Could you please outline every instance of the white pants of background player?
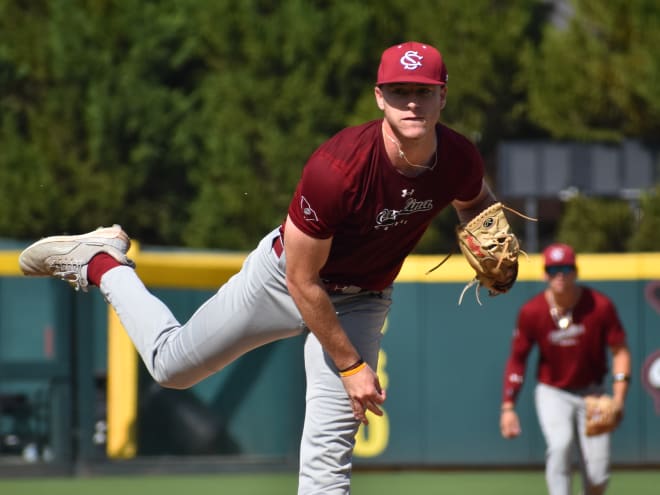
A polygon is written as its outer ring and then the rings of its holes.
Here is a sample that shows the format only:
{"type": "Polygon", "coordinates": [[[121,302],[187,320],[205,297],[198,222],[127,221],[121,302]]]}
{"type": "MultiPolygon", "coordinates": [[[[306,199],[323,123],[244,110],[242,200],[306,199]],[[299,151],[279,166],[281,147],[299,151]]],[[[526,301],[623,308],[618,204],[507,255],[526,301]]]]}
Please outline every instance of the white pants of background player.
{"type": "MultiPolygon", "coordinates": [[[[167,307],[147,290],[132,268],[123,266],[110,270],[102,277],[100,289],[106,300],[112,305],[151,375],[161,385],[174,388],[186,388],[215,373],[246,352],[273,341],[301,334],[306,328],[301,316],[287,290],[285,279],[285,256],[278,257],[272,247],[279,231],[275,230],[262,239],[257,247],[246,259],[241,270],[204,303],[184,325],[180,324],[167,307]]],[[[312,333],[307,334],[304,351],[307,386],[305,418],[300,453],[299,495],[345,495],[349,493],[354,440],[359,424],[354,418],[348,398],[336,368],[312,333]]],[[[382,330],[391,302],[391,289],[381,292],[330,295],[342,325],[356,349],[372,368],[376,370],[382,330]]]]}
{"type": "Polygon", "coordinates": [[[600,495],[605,493],[610,473],[610,434],[605,434],[588,437],[585,433],[586,416],[584,402],[584,396],[590,393],[602,393],[602,387],[593,387],[578,391],[568,391],[538,383],[535,390],[535,403],[540,425],[547,445],[546,456],[546,479],[549,495],[571,495],[571,480],[573,453],[573,446],[577,447],[584,495],[600,495]]]}

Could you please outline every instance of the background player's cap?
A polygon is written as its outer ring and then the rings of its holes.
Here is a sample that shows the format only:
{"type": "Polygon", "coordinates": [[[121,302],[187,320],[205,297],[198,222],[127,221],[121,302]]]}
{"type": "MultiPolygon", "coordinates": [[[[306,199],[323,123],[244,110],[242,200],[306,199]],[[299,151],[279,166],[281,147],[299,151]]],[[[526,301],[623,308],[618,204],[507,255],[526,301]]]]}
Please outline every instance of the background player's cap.
{"type": "Polygon", "coordinates": [[[378,72],[377,85],[395,83],[415,83],[435,85],[446,85],[448,78],[447,69],[439,51],[431,45],[410,41],[390,47],[383,52],[378,72]]]}
{"type": "Polygon", "coordinates": [[[576,259],[574,249],[566,244],[556,243],[547,247],[543,252],[545,267],[552,266],[576,266],[576,259]]]}

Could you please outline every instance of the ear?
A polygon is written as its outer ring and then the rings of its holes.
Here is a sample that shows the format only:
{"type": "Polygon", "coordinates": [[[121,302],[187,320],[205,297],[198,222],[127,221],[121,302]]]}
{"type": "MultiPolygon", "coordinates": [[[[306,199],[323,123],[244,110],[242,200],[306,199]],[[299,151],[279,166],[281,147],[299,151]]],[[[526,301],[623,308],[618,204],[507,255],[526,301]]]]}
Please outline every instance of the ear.
{"type": "Polygon", "coordinates": [[[376,100],[377,105],[380,110],[383,111],[385,110],[385,106],[384,97],[381,89],[377,86],[374,87],[374,92],[376,100]]]}
{"type": "Polygon", "coordinates": [[[442,87],[440,95],[440,107],[442,111],[445,108],[446,104],[447,90],[447,86],[446,85],[442,87]]]}

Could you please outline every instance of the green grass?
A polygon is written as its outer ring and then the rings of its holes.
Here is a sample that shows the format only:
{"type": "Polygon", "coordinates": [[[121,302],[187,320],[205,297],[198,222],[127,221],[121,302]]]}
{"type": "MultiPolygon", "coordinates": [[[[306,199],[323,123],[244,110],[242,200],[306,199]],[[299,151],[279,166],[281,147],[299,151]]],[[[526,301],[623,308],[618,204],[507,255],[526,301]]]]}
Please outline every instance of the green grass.
{"type": "MultiPolygon", "coordinates": [[[[297,482],[295,474],[265,474],[250,473],[244,474],[194,475],[165,476],[147,475],[61,478],[17,479],[0,480],[0,493],[8,495],[221,495],[295,495],[297,482]]],[[[546,495],[543,472],[418,472],[403,471],[399,472],[355,472],[352,487],[352,495],[405,495],[409,494],[444,495],[546,495]]],[[[607,495],[657,495],[660,491],[660,471],[620,471],[613,474],[607,495]]],[[[578,493],[577,484],[573,493],[578,493]]]]}

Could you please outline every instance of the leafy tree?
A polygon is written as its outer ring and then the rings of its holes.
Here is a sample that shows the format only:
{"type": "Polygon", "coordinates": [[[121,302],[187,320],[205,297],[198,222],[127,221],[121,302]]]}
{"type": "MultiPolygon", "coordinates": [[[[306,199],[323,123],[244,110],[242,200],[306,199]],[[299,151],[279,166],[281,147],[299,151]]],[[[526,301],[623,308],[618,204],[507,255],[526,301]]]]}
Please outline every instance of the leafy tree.
{"type": "Polygon", "coordinates": [[[550,19],[538,44],[526,43],[523,58],[524,71],[518,84],[527,88],[527,99],[521,102],[518,111],[525,113],[532,122],[549,132],[552,137],[585,140],[619,140],[626,136],[645,138],[657,142],[660,131],[660,68],[660,52],[655,48],[660,42],[660,3],[654,0],[572,0],[567,15],[550,19]]]}
{"type": "Polygon", "coordinates": [[[109,2],[80,2],[63,0],[58,2],[2,3],[0,50],[3,54],[2,129],[0,140],[12,151],[0,157],[0,173],[5,178],[2,182],[0,230],[16,236],[31,237],[58,230],[88,230],[102,223],[120,221],[152,240],[156,232],[165,239],[178,240],[171,233],[181,231],[182,211],[179,200],[191,194],[186,179],[186,165],[191,162],[190,148],[193,144],[185,136],[181,123],[194,106],[195,99],[189,88],[199,62],[195,52],[194,25],[186,26],[186,5],[182,3],[156,4],[130,0],[118,4],[109,2]]]}
{"type": "Polygon", "coordinates": [[[578,195],[568,201],[560,221],[557,236],[558,241],[570,244],[579,252],[625,252],[628,246],[626,241],[630,238],[634,228],[634,216],[629,204],[624,201],[599,198],[589,198],[578,195]]]}
{"type": "Polygon", "coordinates": [[[199,192],[190,207],[191,215],[186,231],[186,241],[198,246],[247,247],[283,219],[301,170],[307,158],[319,144],[344,126],[359,95],[365,88],[365,78],[373,80],[375,41],[373,30],[379,28],[375,12],[368,4],[355,4],[349,11],[347,3],[328,4],[290,1],[266,5],[259,2],[219,3],[209,6],[196,21],[207,48],[207,58],[213,61],[215,71],[200,85],[201,111],[197,124],[197,141],[202,143],[206,157],[191,177],[199,192]]]}
{"type": "MultiPolygon", "coordinates": [[[[650,0],[580,1],[564,26],[557,22],[544,31],[549,3],[539,0],[448,2],[393,0],[349,2],[174,0],[60,0],[56,2],[0,0],[0,236],[34,238],[54,231],[81,231],[118,221],[141,242],[245,250],[282,219],[306,158],[323,141],[343,127],[381,116],[374,102],[373,85],[381,49],[409,38],[433,43],[443,51],[450,73],[449,98],[442,120],[477,142],[486,159],[488,175],[494,176],[494,153],[498,140],[548,132],[560,137],[600,139],[635,134],[657,140],[660,119],[657,52],[649,49],[660,30],[656,29],[658,6],[650,0]]],[[[454,214],[438,218],[419,250],[445,249],[453,243],[454,214]]]]}
{"type": "Polygon", "coordinates": [[[637,229],[635,229],[629,243],[629,251],[658,251],[660,244],[660,184],[642,195],[640,206],[640,217],[637,229]]]}

